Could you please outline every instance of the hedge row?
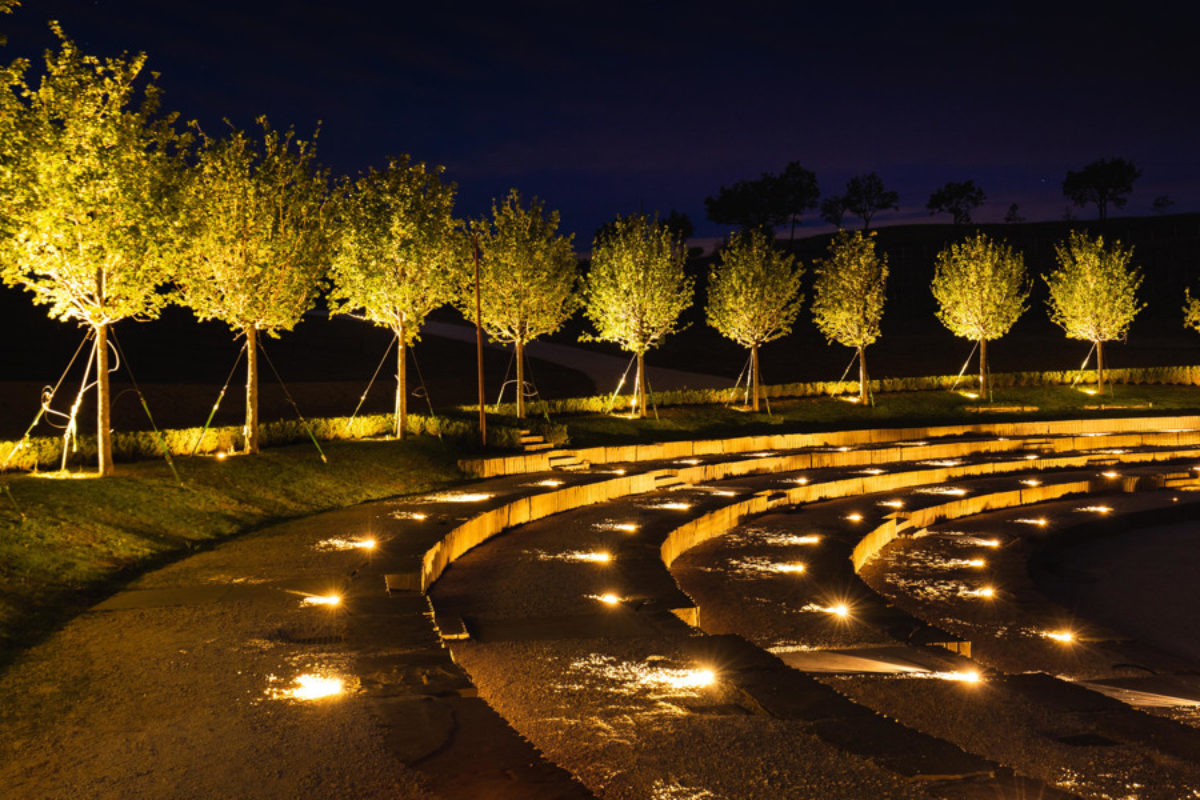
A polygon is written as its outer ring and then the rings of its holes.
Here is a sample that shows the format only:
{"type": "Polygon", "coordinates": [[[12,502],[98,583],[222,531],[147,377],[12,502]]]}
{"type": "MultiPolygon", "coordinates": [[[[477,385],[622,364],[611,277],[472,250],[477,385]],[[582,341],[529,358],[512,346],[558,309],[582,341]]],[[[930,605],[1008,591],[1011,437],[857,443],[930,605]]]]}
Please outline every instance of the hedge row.
{"type": "MultiPolygon", "coordinates": [[[[175,456],[236,451],[243,444],[242,427],[226,427],[171,429],[161,431],[161,439],[153,431],[113,432],[114,459],[124,461],[163,457],[163,445],[175,456]]],[[[392,433],[393,417],[389,414],[348,417],[313,418],[307,422],[318,441],[349,440],[384,437],[392,433]]],[[[9,469],[28,470],[57,467],[61,462],[63,437],[36,436],[23,441],[0,441],[0,465],[7,460],[9,469]]],[[[478,440],[479,431],[477,422],[451,418],[409,414],[407,429],[412,435],[425,435],[471,443],[478,440]]],[[[267,422],[260,426],[260,444],[265,447],[292,444],[309,440],[308,432],[299,420],[267,422]]],[[[96,444],[94,435],[78,436],[70,443],[69,463],[90,462],[96,459],[96,444]]],[[[505,448],[519,449],[520,431],[514,427],[502,425],[488,425],[489,444],[505,448]]],[[[528,427],[551,441],[560,443],[566,440],[566,427],[533,421],[528,427]]]]}
{"type": "MultiPolygon", "coordinates": [[[[1106,381],[1123,384],[1155,384],[1200,385],[1200,366],[1170,366],[1105,370],[1106,381]]],[[[977,385],[977,376],[968,374],[963,376],[932,376],[877,379],[869,382],[874,393],[945,390],[955,387],[968,391],[977,385]]],[[[1095,370],[1067,370],[1061,371],[997,373],[992,374],[994,388],[1066,385],[1094,381],[1095,370]]],[[[745,396],[745,389],[688,389],[653,393],[653,399],[658,406],[697,405],[736,402],[745,396]]],[[[771,398],[832,396],[858,393],[858,381],[769,384],[761,387],[765,396],[771,398]]],[[[611,394],[588,397],[543,401],[528,405],[531,414],[571,414],[602,413],[610,409],[611,394]]],[[[490,407],[496,414],[516,415],[515,404],[504,404],[497,407],[490,407]]],[[[633,395],[625,394],[617,397],[615,409],[628,409],[633,395]]]]}

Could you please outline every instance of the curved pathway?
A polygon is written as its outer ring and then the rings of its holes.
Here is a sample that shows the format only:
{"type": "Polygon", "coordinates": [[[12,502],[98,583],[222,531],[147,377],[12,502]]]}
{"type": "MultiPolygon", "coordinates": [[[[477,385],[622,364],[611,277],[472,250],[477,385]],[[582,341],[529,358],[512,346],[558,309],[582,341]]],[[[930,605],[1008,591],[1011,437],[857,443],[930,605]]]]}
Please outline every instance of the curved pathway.
{"type": "MultiPolygon", "coordinates": [[[[1070,796],[1070,781],[1015,775],[1016,758],[957,742],[914,721],[885,719],[865,696],[796,669],[739,634],[704,635],[690,623],[720,620],[719,604],[694,604],[664,567],[660,546],[672,532],[705,515],[737,525],[740,505],[786,516],[794,504],[836,506],[865,491],[904,488],[1046,468],[1200,455],[1196,431],[1133,432],[1089,439],[1072,425],[1005,439],[980,428],[970,434],[925,441],[921,432],[890,431],[579,452],[591,470],[501,476],[439,495],[370,504],[264,529],[145,576],[33,649],[0,677],[0,784],[17,797],[388,797],[501,798],[648,797],[653,798],[1070,796]],[[341,692],[322,699],[299,699],[297,689],[318,692],[340,681],[341,692]],[[313,601],[334,592],[344,599],[336,608],[313,601]],[[433,611],[419,589],[435,581],[433,611]],[[488,537],[523,521],[510,535],[488,537]]],[[[950,645],[955,635],[881,602],[838,556],[847,583],[897,625],[950,645]]],[[[503,469],[545,468],[547,456],[507,460],[503,469]]],[[[839,636],[824,645],[895,643],[839,636]]],[[[924,669],[949,656],[924,649],[924,669]]]]}

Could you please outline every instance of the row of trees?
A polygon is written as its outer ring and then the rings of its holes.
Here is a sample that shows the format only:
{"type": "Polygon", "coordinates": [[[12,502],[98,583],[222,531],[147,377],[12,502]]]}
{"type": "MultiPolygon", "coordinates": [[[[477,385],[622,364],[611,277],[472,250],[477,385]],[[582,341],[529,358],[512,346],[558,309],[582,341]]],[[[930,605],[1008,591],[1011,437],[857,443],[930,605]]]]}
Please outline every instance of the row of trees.
{"type": "MultiPolygon", "coordinates": [[[[729,187],[722,186],[717,193],[705,199],[706,214],[712,222],[745,230],[773,231],[784,224],[790,224],[793,237],[796,226],[807,212],[817,210],[824,221],[841,229],[847,213],[861,219],[863,231],[869,229],[872,220],[879,212],[899,209],[899,193],[887,189],[879,175],[874,172],[853,177],[847,182],[844,193],[827,195],[822,201],[816,175],[796,162],[790,162],[781,174],[764,173],[758,179],[739,181],[729,187]]],[[[1124,208],[1135,181],[1142,173],[1130,160],[1115,158],[1098,160],[1077,171],[1068,171],[1062,186],[1063,194],[1077,206],[1095,205],[1101,222],[1106,219],[1109,207],[1124,208]]],[[[970,224],[972,214],[986,199],[986,193],[972,180],[949,182],[932,193],[925,205],[930,214],[951,214],[955,225],[970,224]]],[[[1005,218],[1006,222],[1022,222],[1016,204],[1011,204],[1005,218]]],[[[1154,201],[1155,211],[1165,211],[1171,203],[1162,195],[1154,201]]]]}
{"type": "MultiPolygon", "coordinates": [[[[1021,254],[979,232],[942,250],[937,256],[931,289],[938,304],[937,317],[954,335],[977,343],[979,350],[979,383],[981,396],[992,396],[987,344],[1003,337],[1026,310],[1031,286],[1021,254]]],[[[710,276],[707,319],[723,335],[750,349],[754,409],[758,408],[758,347],[788,333],[801,308],[800,271],[791,257],[775,249],[761,230],[736,235],[721,252],[710,276]]],[[[1069,337],[1092,342],[1096,350],[1098,388],[1103,390],[1103,343],[1123,338],[1142,305],[1136,297],[1142,278],[1139,269],[1131,265],[1133,251],[1075,231],[1056,246],[1057,268],[1042,277],[1047,286],[1049,316],[1069,337]]],[[[866,348],[879,338],[888,274],[887,256],[876,252],[874,235],[842,230],[831,240],[827,257],[816,261],[812,311],[814,322],[827,340],[855,349],[859,367],[861,402],[869,402],[866,348]]],[[[1200,299],[1187,297],[1187,324],[1200,331],[1200,299]]]]}

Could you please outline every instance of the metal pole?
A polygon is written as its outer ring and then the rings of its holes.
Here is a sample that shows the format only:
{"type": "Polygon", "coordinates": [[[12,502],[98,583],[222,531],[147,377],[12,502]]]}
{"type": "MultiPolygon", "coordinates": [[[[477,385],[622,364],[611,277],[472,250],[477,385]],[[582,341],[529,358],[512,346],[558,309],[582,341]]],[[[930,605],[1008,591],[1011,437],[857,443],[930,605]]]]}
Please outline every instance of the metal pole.
{"type": "Polygon", "coordinates": [[[478,237],[474,237],[473,243],[476,319],[477,367],[479,419],[481,446],[486,448],[486,422],[484,388],[483,339],[481,320],[481,299],[478,237]]]}

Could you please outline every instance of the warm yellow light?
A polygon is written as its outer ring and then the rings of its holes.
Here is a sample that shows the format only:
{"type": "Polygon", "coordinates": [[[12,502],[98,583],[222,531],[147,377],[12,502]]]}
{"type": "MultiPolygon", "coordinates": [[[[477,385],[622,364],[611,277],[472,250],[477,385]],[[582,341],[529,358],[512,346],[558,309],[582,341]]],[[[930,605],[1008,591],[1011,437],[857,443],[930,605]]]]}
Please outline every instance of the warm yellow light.
{"type": "Polygon", "coordinates": [[[996,539],[987,539],[985,540],[980,540],[979,544],[986,547],[993,548],[998,548],[1001,544],[1000,540],[996,539]]]}
{"type": "Polygon", "coordinates": [[[1024,524],[1035,525],[1041,527],[1048,525],[1048,519],[1044,518],[1031,518],[1017,519],[1016,522],[1024,524]]]}
{"type": "Polygon", "coordinates": [[[971,567],[980,568],[986,566],[986,561],[983,559],[971,559],[966,561],[966,565],[971,567]]]}
{"type": "Polygon", "coordinates": [[[1113,511],[1112,507],[1104,505],[1096,505],[1094,506],[1088,506],[1077,509],[1078,511],[1087,512],[1092,512],[1102,514],[1107,514],[1113,511]]]}
{"type": "Polygon", "coordinates": [[[1062,630],[1060,631],[1049,631],[1042,633],[1045,637],[1064,643],[1072,643],[1075,639],[1075,634],[1069,630],[1062,630]]]}
{"type": "Polygon", "coordinates": [[[979,399],[979,394],[974,392],[962,391],[958,393],[964,397],[970,399],[979,399]]]}
{"type": "Polygon", "coordinates": [[[691,508],[691,504],[684,502],[673,501],[671,502],[666,502],[655,505],[654,508],[668,510],[687,510],[691,508]]]}
{"type": "Polygon", "coordinates": [[[1037,460],[1040,456],[1036,454],[1028,454],[1023,457],[1027,460],[1037,460]]]}
{"type": "Polygon", "coordinates": [[[492,498],[494,495],[490,493],[447,492],[433,495],[429,497],[429,500],[436,502],[473,503],[485,501],[492,498]]]}
{"type": "Polygon", "coordinates": [[[377,545],[377,541],[371,537],[354,543],[354,546],[360,548],[360,549],[371,550],[375,549],[377,545]]]}
{"type": "Polygon", "coordinates": [[[989,586],[976,590],[973,595],[987,599],[993,599],[995,596],[995,589],[989,586]]]}
{"type": "Polygon", "coordinates": [[[847,605],[843,604],[837,604],[824,610],[840,618],[847,618],[849,615],[849,609],[847,605]]]}
{"type": "Polygon", "coordinates": [[[1037,479],[1024,479],[1019,482],[1022,484],[1031,487],[1036,487],[1041,485],[1041,481],[1037,479]]]}
{"type": "Polygon", "coordinates": [[[1101,473],[1102,476],[1108,479],[1114,479],[1120,477],[1120,473],[1115,471],[1109,470],[1101,473]]]}
{"type": "Polygon", "coordinates": [[[535,485],[542,487],[554,488],[563,485],[564,481],[557,479],[546,479],[536,483],[535,485]]]}
{"type": "Polygon", "coordinates": [[[224,451],[219,451],[215,454],[216,460],[222,461],[227,458],[227,453],[224,451]]]}
{"type": "Polygon", "coordinates": [[[854,512],[845,517],[846,520],[853,522],[858,522],[862,521],[863,517],[862,513],[854,512]]]}
{"type": "Polygon", "coordinates": [[[890,500],[881,501],[879,505],[892,508],[898,509],[903,508],[905,504],[902,500],[894,499],[890,500]]]}
{"type": "Polygon", "coordinates": [[[705,668],[701,669],[691,670],[671,679],[669,683],[676,688],[702,688],[712,685],[716,679],[715,671],[705,668]]]}
{"type": "Polygon", "coordinates": [[[581,553],[576,556],[576,560],[587,561],[599,563],[607,563],[611,562],[612,558],[611,554],[605,551],[599,551],[595,552],[589,552],[581,553]]]}
{"type": "Polygon", "coordinates": [[[621,602],[620,596],[610,592],[598,596],[594,598],[608,605],[615,605],[621,602]]]}
{"type": "Polygon", "coordinates": [[[816,535],[804,535],[806,536],[793,537],[788,543],[800,545],[808,545],[820,543],[820,536],[816,535]]]}
{"type": "Polygon", "coordinates": [[[802,563],[781,564],[776,567],[777,571],[787,573],[802,573],[806,571],[806,565],[802,563]]]}
{"type": "Polygon", "coordinates": [[[322,606],[337,607],[341,602],[341,596],[334,594],[328,595],[309,595],[304,597],[301,601],[301,606],[322,606]]]}
{"type": "Polygon", "coordinates": [[[936,673],[938,677],[948,680],[972,683],[978,683],[982,680],[979,672],[974,670],[967,670],[965,671],[955,671],[940,673],[936,673]]]}
{"type": "Polygon", "coordinates": [[[1085,394],[1089,395],[1093,395],[1093,396],[1097,394],[1097,390],[1088,388],[1081,388],[1080,391],[1085,394]]]}
{"type": "Polygon", "coordinates": [[[837,399],[844,402],[855,403],[861,402],[861,398],[856,395],[845,395],[841,396],[838,396],[837,399]]]}
{"type": "Polygon", "coordinates": [[[885,473],[885,470],[880,468],[866,468],[868,469],[861,470],[859,474],[865,474],[875,476],[880,475],[885,473]]]}
{"type": "Polygon", "coordinates": [[[321,699],[342,694],[345,690],[343,681],[339,678],[307,673],[296,677],[294,686],[287,689],[269,691],[268,694],[275,699],[289,699],[309,701],[321,699]]]}
{"type": "Polygon", "coordinates": [[[806,485],[809,483],[809,479],[806,477],[798,477],[793,480],[794,484],[802,485],[806,485]]]}

